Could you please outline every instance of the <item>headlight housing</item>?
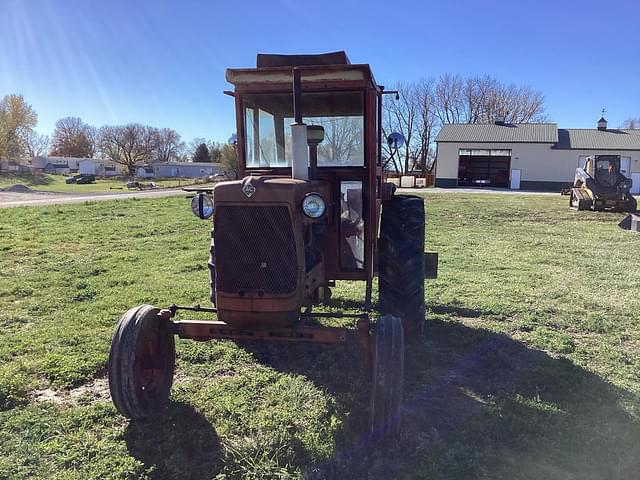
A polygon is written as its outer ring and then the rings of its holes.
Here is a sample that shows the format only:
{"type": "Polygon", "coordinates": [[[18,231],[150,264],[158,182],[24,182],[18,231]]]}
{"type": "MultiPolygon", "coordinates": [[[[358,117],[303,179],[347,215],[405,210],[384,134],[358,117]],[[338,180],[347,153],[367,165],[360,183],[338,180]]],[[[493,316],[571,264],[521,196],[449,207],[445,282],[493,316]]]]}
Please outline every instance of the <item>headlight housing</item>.
{"type": "Polygon", "coordinates": [[[213,215],[214,211],[214,204],[213,200],[210,196],[205,193],[199,193],[193,197],[191,204],[191,208],[194,215],[201,219],[208,219],[213,215]]]}
{"type": "Polygon", "coordinates": [[[302,208],[305,215],[310,218],[315,219],[319,218],[325,213],[326,209],[326,203],[324,199],[320,194],[316,193],[308,193],[304,198],[302,204],[302,208]]]}

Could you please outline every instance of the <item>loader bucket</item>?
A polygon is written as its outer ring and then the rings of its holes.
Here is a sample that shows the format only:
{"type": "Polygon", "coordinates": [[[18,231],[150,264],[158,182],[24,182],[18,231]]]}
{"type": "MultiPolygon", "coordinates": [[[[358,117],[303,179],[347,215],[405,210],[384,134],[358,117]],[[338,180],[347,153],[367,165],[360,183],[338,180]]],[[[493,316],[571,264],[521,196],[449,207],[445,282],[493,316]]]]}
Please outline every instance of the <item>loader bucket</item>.
{"type": "Polygon", "coordinates": [[[625,230],[634,231],[640,233],[640,215],[635,214],[631,214],[626,217],[619,223],[619,227],[625,230]]]}

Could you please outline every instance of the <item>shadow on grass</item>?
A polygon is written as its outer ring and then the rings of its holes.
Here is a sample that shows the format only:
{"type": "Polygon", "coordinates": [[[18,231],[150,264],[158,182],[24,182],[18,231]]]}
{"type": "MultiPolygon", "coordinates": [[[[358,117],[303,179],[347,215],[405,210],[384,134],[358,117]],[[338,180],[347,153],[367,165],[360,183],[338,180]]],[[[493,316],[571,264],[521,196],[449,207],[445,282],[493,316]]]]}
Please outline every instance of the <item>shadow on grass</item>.
{"type": "Polygon", "coordinates": [[[146,422],[131,422],[125,432],[125,440],[130,454],[147,466],[155,468],[151,478],[159,480],[168,480],[178,478],[196,480],[209,480],[214,477],[220,468],[219,452],[220,446],[216,431],[206,418],[197,412],[189,405],[177,402],[171,402],[163,416],[146,422]]]}
{"type": "Polygon", "coordinates": [[[406,379],[403,430],[401,439],[379,452],[362,436],[350,444],[346,444],[330,463],[336,478],[398,478],[409,476],[420,478],[635,478],[640,470],[640,423],[620,406],[625,403],[638,405],[638,399],[563,358],[555,358],[541,351],[531,349],[505,335],[450,322],[429,321],[424,342],[412,346],[406,353],[405,375],[406,379]]]}
{"type": "Polygon", "coordinates": [[[255,345],[248,348],[260,361],[280,370],[304,375],[333,394],[342,408],[352,413],[336,441],[338,453],[324,464],[308,470],[316,470],[309,478],[555,478],[635,478],[640,469],[640,423],[622,408],[622,404],[638,406],[638,399],[564,358],[556,358],[527,346],[504,335],[454,322],[430,320],[424,341],[411,343],[406,352],[403,432],[400,439],[381,448],[373,445],[366,434],[369,399],[369,377],[356,348],[332,348],[304,345],[255,345]]]}

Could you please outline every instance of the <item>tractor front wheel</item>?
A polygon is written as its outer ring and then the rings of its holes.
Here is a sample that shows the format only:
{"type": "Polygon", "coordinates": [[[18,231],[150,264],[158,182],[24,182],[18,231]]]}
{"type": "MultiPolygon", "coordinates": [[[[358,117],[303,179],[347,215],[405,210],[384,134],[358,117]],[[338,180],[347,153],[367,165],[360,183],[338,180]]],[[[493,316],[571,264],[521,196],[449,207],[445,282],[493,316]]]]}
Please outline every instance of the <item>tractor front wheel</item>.
{"type": "Polygon", "coordinates": [[[118,411],[126,417],[137,420],[144,419],[157,414],[167,403],[173,379],[175,367],[175,344],[174,337],[169,328],[169,322],[158,317],[159,309],[149,305],[142,305],[127,311],[118,322],[111,343],[108,364],[108,380],[112,400],[118,411]]]}
{"type": "Polygon", "coordinates": [[[388,315],[380,317],[376,325],[375,336],[375,343],[371,400],[371,415],[370,432],[373,437],[380,439],[392,437],[398,434],[400,430],[401,410],[403,397],[404,375],[404,340],[403,325],[401,319],[388,315]]]}

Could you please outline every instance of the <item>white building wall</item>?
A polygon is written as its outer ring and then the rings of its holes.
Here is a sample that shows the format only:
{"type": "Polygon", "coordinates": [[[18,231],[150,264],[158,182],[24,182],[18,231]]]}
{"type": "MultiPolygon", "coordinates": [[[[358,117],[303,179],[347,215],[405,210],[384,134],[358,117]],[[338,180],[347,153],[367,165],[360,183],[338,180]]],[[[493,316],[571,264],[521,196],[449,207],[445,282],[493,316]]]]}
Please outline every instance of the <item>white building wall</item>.
{"type": "Polygon", "coordinates": [[[574,161],[574,174],[577,167],[580,157],[585,158],[591,155],[618,155],[622,158],[626,157],[630,159],[630,173],[640,173],[640,151],[610,150],[567,150],[553,149],[551,153],[561,159],[560,161],[574,161]]]}
{"type": "MultiPolygon", "coordinates": [[[[563,176],[558,170],[557,160],[551,158],[549,153],[553,144],[519,143],[438,143],[436,178],[458,179],[459,155],[459,149],[511,149],[511,169],[520,169],[522,173],[522,180],[553,181],[563,181],[556,179],[563,176]]],[[[566,174],[567,168],[561,169],[566,174]]],[[[575,173],[575,166],[573,172],[575,173]]]]}
{"type": "Polygon", "coordinates": [[[154,165],[154,170],[157,177],[182,177],[195,178],[213,175],[219,172],[219,164],[207,163],[169,163],[163,164],[159,163],[154,165]]]}
{"type": "Polygon", "coordinates": [[[579,165],[579,158],[591,155],[619,155],[630,159],[630,173],[640,173],[640,151],[608,150],[589,150],[555,149],[551,148],[553,144],[531,143],[445,143],[439,142],[437,152],[436,179],[458,179],[459,149],[508,149],[512,150],[511,163],[511,170],[517,169],[521,171],[521,181],[526,189],[526,182],[542,182],[569,183],[573,181],[576,169],[579,165]]]}
{"type": "Polygon", "coordinates": [[[88,160],[86,161],[80,161],[79,164],[79,174],[90,175],[96,175],[97,173],[97,167],[95,162],[88,160]]]}

